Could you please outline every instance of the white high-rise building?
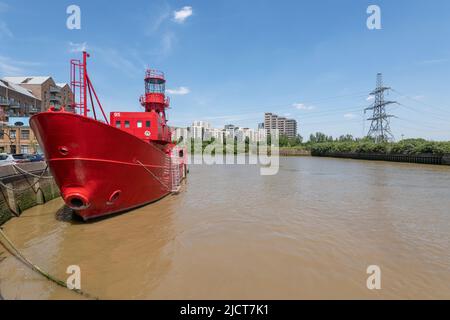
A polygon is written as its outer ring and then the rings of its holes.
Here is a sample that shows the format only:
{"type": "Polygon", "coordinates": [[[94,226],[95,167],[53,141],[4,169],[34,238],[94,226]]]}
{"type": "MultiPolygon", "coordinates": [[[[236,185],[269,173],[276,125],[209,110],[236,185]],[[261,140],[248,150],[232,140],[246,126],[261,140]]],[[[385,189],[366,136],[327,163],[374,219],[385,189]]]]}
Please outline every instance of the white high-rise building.
{"type": "Polygon", "coordinates": [[[182,136],[184,140],[185,139],[188,138],[188,133],[189,135],[188,128],[175,127],[177,128],[172,128],[172,140],[175,141],[179,141],[182,136]]]}
{"type": "Polygon", "coordinates": [[[190,132],[191,134],[191,138],[198,139],[209,140],[211,137],[211,124],[207,122],[203,121],[194,121],[192,124],[190,132]]]}
{"type": "Polygon", "coordinates": [[[264,141],[266,138],[266,133],[265,129],[240,128],[233,125],[226,125],[223,129],[213,128],[210,123],[203,121],[194,121],[191,127],[187,128],[173,128],[172,139],[178,141],[182,136],[188,138],[201,139],[207,141],[213,138],[215,141],[223,143],[227,138],[227,141],[232,141],[236,138],[237,142],[244,142],[248,138],[251,143],[264,141]]]}
{"type": "Polygon", "coordinates": [[[275,114],[269,113],[265,113],[264,126],[267,135],[271,134],[271,130],[278,130],[279,134],[287,136],[289,138],[295,138],[297,135],[297,121],[293,119],[288,119],[284,117],[280,117],[275,114]]]}
{"type": "Polygon", "coordinates": [[[212,138],[213,138],[218,142],[223,143],[224,139],[224,130],[220,129],[213,128],[212,130],[211,128],[211,134],[212,138]]]}

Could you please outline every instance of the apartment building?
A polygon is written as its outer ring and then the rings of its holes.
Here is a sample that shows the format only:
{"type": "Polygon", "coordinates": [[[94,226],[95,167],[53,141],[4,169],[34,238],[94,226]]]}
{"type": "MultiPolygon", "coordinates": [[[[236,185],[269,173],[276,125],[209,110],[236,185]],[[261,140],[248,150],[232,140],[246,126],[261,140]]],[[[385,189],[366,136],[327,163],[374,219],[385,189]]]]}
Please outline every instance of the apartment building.
{"type": "Polygon", "coordinates": [[[181,138],[186,139],[187,139],[189,134],[189,129],[187,128],[177,127],[173,127],[171,128],[172,132],[172,140],[178,142],[181,138]]]}
{"type": "Polygon", "coordinates": [[[72,93],[71,87],[66,83],[56,83],[57,87],[61,88],[60,89],[61,103],[61,105],[67,106],[64,108],[67,110],[71,110],[72,96],[73,96],[72,93]]]}
{"type": "Polygon", "coordinates": [[[41,101],[37,98],[28,90],[18,85],[8,81],[4,80],[0,80],[0,121],[7,121],[9,117],[16,117],[30,115],[39,112],[41,109],[41,101]]]}
{"type": "Polygon", "coordinates": [[[224,142],[224,130],[215,128],[214,128],[210,130],[211,137],[214,138],[215,141],[222,143],[224,142]]]}
{"type": "Polygon", "coordinates": [[[198,139],[209,140],[211,137],[210,131],[211,129],[211,124],[207,122],[203,121],[194,121],[190,129],[191,138],[198,139]]]}
{"type": "Polygon", "coordinates": [[[293,119],[287,119],[285,123],[285,135],[290,138],[295,138],[297,135],[297,121],[293,119]]]}
{"type": "Polygon", "coordinates": [[[52,106],[58,107],[64,105],[68,105],[72,100],[72,92],[69,85],[64,83],[60,84],[61,87],[56,84],[52,77],[48,76],[23,76],[21,77],[5,77],[4,80],[24,88],[31,92],[35,97],[41,101],[41,107],[39,111],[46,111],[52,106]]]}
{"type": "Polygon", "coordinates": [[[8,122],[2,122],[0,129],[0,153],[6,153],[17,154],[15,153],[32,154],[38,152],[40,152],[38,143],[34,134],[30,127],[29,122],[29,117],[9,117],[8,122]]]}
{"type": "Polygon", "coordinates": [[[264,130],[266,131],[266,135],[270,135],[272,130],[278,130],[279,134],[287,136],[289,138],[295,138],[297,135],[297,121],[293,119],[288,119],[284,117],[279,117],[278,115],[271,113],[265,113],[264,124],[264,130]]]}

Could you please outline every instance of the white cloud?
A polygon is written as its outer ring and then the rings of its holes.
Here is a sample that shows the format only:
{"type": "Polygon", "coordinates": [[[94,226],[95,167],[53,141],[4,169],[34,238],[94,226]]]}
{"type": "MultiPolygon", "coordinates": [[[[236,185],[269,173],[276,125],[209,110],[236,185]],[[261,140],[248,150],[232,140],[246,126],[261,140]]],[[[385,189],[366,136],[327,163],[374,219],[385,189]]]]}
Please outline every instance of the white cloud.
{"type": "Polygon", "coordinates": [[[299,110],[305,110],[307,111],[315,109],[315,107],[311,105],[306,105],[302,103],[294,103],[292,106],[299,110]]]}
{"type": "Polygon", "coordinates": [[[143,71],[134,60],[130,59],[130,55],[123,52],[123,51],[112,48],[94,47],[89,49],[94,53],[100,55],[99,60],[105,63],[126,75],[130,77],[134,77],[140,75],[143,71]]]}
{"type": "Polygon", "coordinates": [[[373,95],[369,95],[366,99],[368,101],[374,100],[374,96],[373,95]]]}
{"type": "Polygon", "coordinates": [[[174,89],[168,89],[166,90],[168,94],[175,95],[186,95],[190,93],[190,89],[186,87],[181,86],[181,87],[174,89]]]}
{"type": "Polygon", "coordinates": [[[165,23],[171,19],[173,12],[169,4],[165,1],[150,1],[148,5],[148,9],[143,12],[143,14],[140,18],[145,35],[152,36],[159,35],[159,31],[165,27],[165,23]]]}
{"type": "Polygon", "coordinates": [[[448,62],[450,60],[447,58],[443,58],[441,59],[433,59],[421,61],[420,64],[426,64],[424,65],[432,64],[436,64],[448,62]]]}
{"type": "Polygon", "coordinates": [[[24,61],[15,60],[8,57],[2,56],[0,56],[0,72],[2,75],[11,76],[17,76],[22,75],[26,73],[30,73],[30,68],[34,67],[39,65],[39,63],[24,61]]]}
{"type": "Polygon", "coordinates": [[[140,67],[136,61],[138,58],[133,50],[124,50],[120,51],[114,48],[93,46],[88,46],[86,42],[80,43],[69,42],[69,53],[79,53],[84,51],[88,51],[92,54],[99,57],[98,60],[114,68],[130,77],[134,77],[143,72],[144,66],[140,67]]]}
{"type": "Polygon", "coordinates": [[[69,47],[70,47],[69,51],[73,53],[87,51],[88,47],[86,42],[81,43],[77,43],[69,42],[69,47]]]}
{"type": "Polygon", "coordinates": [[[4,21],[0,21],[0,39],[4,37],[3,36],[10,38],[13,38],[13,34],[4,21]]]}
{"type": "Polygon", "coordinates": [[[353,119],[357,117],[358,116],[352,113],[346,113],[345,115],[344,113],[344,118],[349,119],[353,119]]]}
{"type": "Polygon", "coordinates": [[[149,34],[153,34],[158,31],[161,26],[170,16],[170,12],[164,12],[158,16],[154,19],[153,18],[152,23],[149,27],[149,34]]]}
{"type": "MultiPolygon", "coordinates": [[[[9,38],[13,38],[13,34],[5,21],[0,20],[0,39],[5,38],[3,37],[9,38]]],[[[3,13],[8,11],[9,9],[9,5],[3,2],[0,2],[0,13],[3,13]]]]}
{"type": "Polygon", "coordinates": [[[170,53],[172,49],[174,41],[175,41],[175,36],[173,33],[169,32],[168,32],[164,34],[161,41],[161,52],[159,52],[163,55],[166,55],[170,53]]]}
{"type": "Polygon", "coordinates": [[[188,6],[186,6],[181,9],[177,11],[174,11],[174,21],[178,23],[182,23],[189,17],[193,14],[193,12],[192,7],[188,6]]]}

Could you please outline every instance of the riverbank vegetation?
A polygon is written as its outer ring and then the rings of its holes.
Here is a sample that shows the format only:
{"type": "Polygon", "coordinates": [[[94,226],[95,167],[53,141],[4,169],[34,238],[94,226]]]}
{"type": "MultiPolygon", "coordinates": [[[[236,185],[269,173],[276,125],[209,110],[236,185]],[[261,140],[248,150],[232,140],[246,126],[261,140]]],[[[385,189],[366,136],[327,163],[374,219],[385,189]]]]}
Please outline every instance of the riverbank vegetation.
{"type": "Polygon", "coordinates": [[[372,138],[354,139],[351,135],[347,135],[334,140],[329,138],[318,141],[309,141],[309,148],[312,154],[321,155],[319,154],[342,153],[370,153],[393,154],[413,155],[424,154],[436,154],[434,155],[450,154],[450,142],[446,142],[428,141],[424,139],[407,139],[396,142],[386,142],[376,143],[372,138]]]}
{"type": "MultiPolygon", "coordinates": [[[[441,142],[435,141],[429,141],[421,138],[415,139],[406,139],[396,142],[387,142],[377,143],[372,139],[368,137],[362,138],[355,138],[351,135],[343,135],[338,138],[334,138],[323,133],[318,132],[311,135],[308,142],[303,142],[303,138],[300,135],[295,138],[288,138],[284,136],[280,136],[279,140],[280,154],[293,155],[303,155],[307,154],[320,155],[338,153],[353,153],[358,154],[367,153],[390,154],[414,155],[423,154],[432,154],[437,155],[450,154],[450,141],[441,142]]],[[[234,149],[232,144],[230,149],[226,149],[226,141],[223,142],[224,153],[230,152],[235,154],[240,153],[249,153],[250,147],[250,143],[247,137],[244,144],[239,149],[235,138],[234,149]]],[[[202,152],[208,146],[216,142],[213,138],[209,141],[199,141],[200,146],[199,150],[194,150],[195,141],[191,140],[191,153],[202,152]]],[[[269,138],[267,144],[271,145],[270,136],[269,138]]]]}
{"type": "Polygon", "coordinates": [[[334,138],[323,133],[318,132],[309,136],[309,141],[303,144],[301,136],[297,140],[280,137],[280,148],[285,149],[307,150],[316,155],[335,153],[370,153],[393,154],[413,155],[424,154],[436,154],[434,155],[450,154],[450,141],[441,142],[435,141],[429,141],[421,138],[415,139],[406,139],[396,142],[388,142],[376,143],[373,139],[368,137],[360,138],[354,138],[351,134],[343,135],[338,138],[334,138]]]}

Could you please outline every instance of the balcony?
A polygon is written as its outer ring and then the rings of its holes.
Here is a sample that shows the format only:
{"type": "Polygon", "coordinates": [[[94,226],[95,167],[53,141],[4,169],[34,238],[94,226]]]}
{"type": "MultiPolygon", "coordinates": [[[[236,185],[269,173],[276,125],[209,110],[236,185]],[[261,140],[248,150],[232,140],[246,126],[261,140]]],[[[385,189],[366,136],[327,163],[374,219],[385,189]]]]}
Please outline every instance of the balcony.
{"type": "Polygon", "coordinates": [[[20,114],[12,112],[8,112],[7,115],[9,117],[19,117],[20,115],[20,114]]]}
{"type": "Polygon", "coordinates": [[[60,93],[61,89],[57,87],[50,87],[50,93],[60,93]]]}
{"type": "Polygon", "coordinates": [[[9,99],[3,98],[5,97],[0,97],[0,106],[9,106],[10,104],[10,103],[9,99]]]}
{"type": "Polygon", "coordinates": [[[54,102],[59,103],[61,102],[61,97],[59,97],[61,96],[51,95],[49,99],[50,102],[54,102]]]}

